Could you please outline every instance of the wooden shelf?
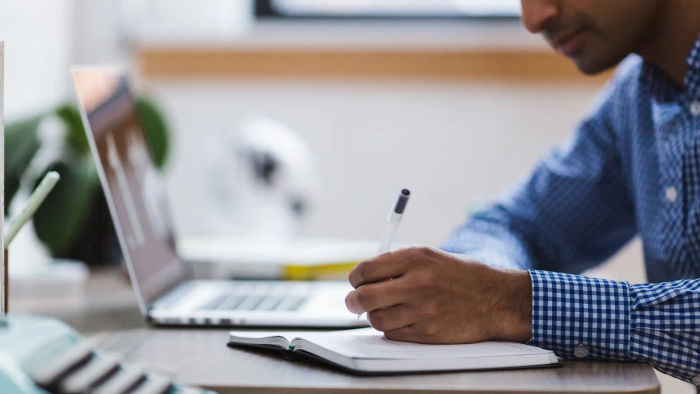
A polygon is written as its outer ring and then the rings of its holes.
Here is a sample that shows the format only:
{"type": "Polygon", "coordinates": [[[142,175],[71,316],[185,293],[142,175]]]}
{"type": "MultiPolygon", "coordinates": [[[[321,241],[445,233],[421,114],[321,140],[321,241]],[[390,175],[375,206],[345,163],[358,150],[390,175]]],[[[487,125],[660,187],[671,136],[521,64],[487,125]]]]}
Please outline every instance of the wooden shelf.
{"type": "Polygon", "coordinates": [[[592,77],[583,76],[570,61],[552,52],[545,51],[489,50],[458,50],[442,49],[438,50],[316,49],[231,49],[194,49],[142,48],[138,54],[139,69],[145,77],[205,77],[250,78],[280,77],[287,78],[366,78],[471,79],[566,81],[600,84],[609,77],[610,73],[592,77]]]}
{"type": "Polygon", "coordinates": [[[257,22],[251,30],[242,36],[200,41],[195,37],[181,36],[157,39],[142,38],[137,45],[137,62],[141,72],[147,78],[161,77],[268,78],[376,78],[465,80],[463,79],[562,81],[600,84],[609,77],[609,73],[592,78],[584,76],[570,62],[550,49],[540,37],[528,33],[518,21],[494,22],[368,22],[337,22],[300,21],[296,22],[257,22]]]}

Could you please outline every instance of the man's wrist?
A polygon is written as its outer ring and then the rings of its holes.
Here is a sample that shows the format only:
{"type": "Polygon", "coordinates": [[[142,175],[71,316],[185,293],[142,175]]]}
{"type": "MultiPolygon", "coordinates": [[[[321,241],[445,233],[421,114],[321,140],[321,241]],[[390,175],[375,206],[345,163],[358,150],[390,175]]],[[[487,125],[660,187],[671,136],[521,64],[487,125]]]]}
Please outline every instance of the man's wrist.
{"type": "Polygon", "coordinates": [[[495,340],[499,339],[518,342],[525,342],[531,339],[532,333],[532,288],[530,275],[527,271],[517,270],[504,270],[503,273],[503,282],[500,286],[500,314],[499,321],[495,340]]]}

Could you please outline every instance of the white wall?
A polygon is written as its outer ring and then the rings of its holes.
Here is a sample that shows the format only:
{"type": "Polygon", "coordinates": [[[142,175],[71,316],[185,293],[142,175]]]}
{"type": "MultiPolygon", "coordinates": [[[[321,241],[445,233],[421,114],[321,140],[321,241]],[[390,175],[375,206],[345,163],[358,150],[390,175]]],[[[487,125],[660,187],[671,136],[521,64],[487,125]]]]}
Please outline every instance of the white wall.
{"type": "Polygon", "coordinates": [[[68,68],[71,62],[74,40],[70,26],[74,20],[72,0],[0,0],[0,39],[5,41],[5,114],[8,121],[49,108],[68,97],[69,87],[68,68]]]}
{"type": "MultiPolygon", "coordinates": [[[[201,142],[208,134],[223,131],[248,110],[266,114],[295,128],[314,152],[320,167],[320,193],[304,230],[305,235],[377,239],[381,234],[387,212],[399,187],[409,187],[413,193],[411,203],[397,238],[398,242],[438,245],[466,216],[470,206],[478,202],[488,201],[526,174],[540,156],[554,144],[568,136],[588,109],[598,87],[588,85],[526,84],[457,82],[317,81],[264,80],[260,81],[181,81],[155,80],[146,86],[168,113],[173,127],[174,150],[169,169],[169,188],[177,227],[180,235],[199,235],[208,233],[207,224],[198,220],[200,207],[198,166],[206,156],[201,142]]],[[[607,271],[606,276],[642,281],[641,258],[636,248],[625,254],[619,268],[607,271]]]]}

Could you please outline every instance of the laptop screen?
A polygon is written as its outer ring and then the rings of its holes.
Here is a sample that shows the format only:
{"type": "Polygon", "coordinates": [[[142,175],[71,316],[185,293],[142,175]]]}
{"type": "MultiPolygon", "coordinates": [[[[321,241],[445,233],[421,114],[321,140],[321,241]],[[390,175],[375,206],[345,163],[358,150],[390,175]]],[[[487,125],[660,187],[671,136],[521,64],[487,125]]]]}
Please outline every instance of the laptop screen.
{"type": "Polygon", "coordinates": [[[175,253],[174,240],[167,209],[164,180],[153,164],[137,110],[124,73],[115,68],[84,67],[74,69],[73,76],[83,122],[110,210],[111,215],[138,299],[140,307],[144,313],[157,297],[184,279],[186,269],[175,253]]]}

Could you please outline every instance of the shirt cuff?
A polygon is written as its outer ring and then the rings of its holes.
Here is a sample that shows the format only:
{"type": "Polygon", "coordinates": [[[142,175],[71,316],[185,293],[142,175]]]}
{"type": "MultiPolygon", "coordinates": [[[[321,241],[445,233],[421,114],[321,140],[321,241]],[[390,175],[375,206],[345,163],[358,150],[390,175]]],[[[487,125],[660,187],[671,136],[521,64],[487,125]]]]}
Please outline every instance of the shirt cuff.
{"type": "Polygon", "coordinates": [[[625,282],[537,270],[528,270],[532,283],[532,337],[529,343],[553,351],[559,356],[565,358],[589,358],[615,360],[628,359],[630,339],[630,311],[629,284],[625,282]]]}

